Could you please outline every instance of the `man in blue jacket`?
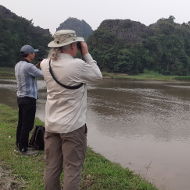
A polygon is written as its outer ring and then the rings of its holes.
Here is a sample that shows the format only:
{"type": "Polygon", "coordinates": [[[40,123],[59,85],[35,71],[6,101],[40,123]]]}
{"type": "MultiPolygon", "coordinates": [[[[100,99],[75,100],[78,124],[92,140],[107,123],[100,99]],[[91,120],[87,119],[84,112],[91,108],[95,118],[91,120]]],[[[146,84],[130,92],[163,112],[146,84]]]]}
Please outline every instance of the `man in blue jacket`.
{"type": "Polygon", "coordinates": [[[25,155],[30,155],[35,153],[37,152],[31,151],[28,148],[29,134],[32,129],[34,124],[36,108],[37,90],[37,84],[36,77],[41,77],[43,76],[41,70],[31,63],[35,57],[36,53],[38,50],[29,45],[24,45],[20,50],[21,60],[16,64],[15,69],[15,73],[17,84],[17,100],[19,111],[18,124],[16,134],[16,145],[20,152],[25,155]]]}

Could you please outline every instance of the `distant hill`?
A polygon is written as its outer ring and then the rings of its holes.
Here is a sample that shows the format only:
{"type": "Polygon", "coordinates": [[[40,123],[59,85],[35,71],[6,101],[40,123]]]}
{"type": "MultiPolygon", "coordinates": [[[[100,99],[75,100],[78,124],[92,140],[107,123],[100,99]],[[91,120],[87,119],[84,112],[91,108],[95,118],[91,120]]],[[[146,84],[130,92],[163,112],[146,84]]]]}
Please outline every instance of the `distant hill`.
{"type": "Polygon", "coordinates": [[[139,22],[128,20],[129,19],[123,20],[118,19],[114,20],[104,20],[93,34],[89,37],[88,42],[93,56],[98,62],[102,70],[110,72],[117,72],[131,74],[143,73],[144,70],[151,70],[156,71],[162,74],[171,75],[190,75],[190,22],[188,23],[179,24],[174,22],[175,18],[172,16],[160,19],[155,23],[147,27],[139,22]]]}
{"type": "MultiPolygon", "coordinates": [[[[171,16],[168,18],[160,18],[157,22],[147,26],[139,22],[133,21],[128,19],[124,20],[119,19],[111,20],[104,20],[100,25],[96,31],[92,31],[91,27],[83,20],[81,21],[74,18],[69,18],[58,27],[57,30],[64,29],[72,29],[76,31],[78,35],[86,38],[92,55],[97,61],[102,70],[103,71],[124,73],[131,74],[135,74],[142,73],[146,70],[155,71],[167,75],[190,75],[190,22],[180,24],[175,22],[175,18],[171,16]]],[[[47,43],[53,39],[48,29],[43,29],[39,27],[34,27],[32,21],[18,16],[6,8],[0,5],[0,66],[4,66],[9,67],[14,66],[18,59],[20,47],[25,44],[30,44],[36,48],[40,49],[39,57],[44,57],[47,53],[47,43]]]]}
{"type": "Polygon", "coordinates": [[[39,57],[43,57],[46,53],[47,55],[47,45],[49,41],[51,41],[52,37],[48,29],[43,29],[39,27],[34,27],[32,21],[33,20],[28,20],[22,17],[17,16],[16,14],[12,12],[8,9],[3,6],[0,5],[0,59],[0,66],[2,66],[11,67],[15,65],[16,61],[18,61],[20,47],[25,44],[29,44],[40,50],[38,58],[39,57]]]}
{"type": "Polygon", "coordinates": [[[150,34],[150,30],[145,25],[140,23],[141,22],[132,21],[128,19],[124,20],[118,19],[114,20],[106,20],[102,22],[98,28],[98,31],[105,31],[109,32],[113,35],[117,37],[117,39],[129,44],[139,43],[143,41],[144,38],[150,34]]]}
{"type": "Polygon", "coordinates": [[[93,32],[93,31],[90,25],[83,20],[80,20],[76,18],[71,18],[71,17],[69,18],[62,23],[60,25],[56,30],[67,29],[75,30],[78,36],[84,37],[86,40],[93,32]]]}

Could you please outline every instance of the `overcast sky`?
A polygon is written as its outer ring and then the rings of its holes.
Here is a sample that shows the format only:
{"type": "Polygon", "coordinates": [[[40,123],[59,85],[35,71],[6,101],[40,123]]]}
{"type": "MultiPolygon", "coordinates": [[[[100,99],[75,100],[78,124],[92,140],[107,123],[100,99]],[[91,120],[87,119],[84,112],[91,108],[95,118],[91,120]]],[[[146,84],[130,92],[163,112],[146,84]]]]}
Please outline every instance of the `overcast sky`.
{"type": "Polygon", "coordinates": [[[33,19],[34,26],[39,26],[46,29],[50,29],[50,33],[54,33],[59,24],[66,20],[69,17],[73,17],[85,20],[93,29],[97,29],[101,22],[106,19],[129,19],[133,20],[138,21],[146,25],[152,24],[161,18],[167,18],[171,15],[176,18],[175,22],[181,23],[190,21],[190,0],[66,0],[4,0],[0,0],[0,5],[2,5],[9,9],[18,15],[30,20],[33,19]]]}

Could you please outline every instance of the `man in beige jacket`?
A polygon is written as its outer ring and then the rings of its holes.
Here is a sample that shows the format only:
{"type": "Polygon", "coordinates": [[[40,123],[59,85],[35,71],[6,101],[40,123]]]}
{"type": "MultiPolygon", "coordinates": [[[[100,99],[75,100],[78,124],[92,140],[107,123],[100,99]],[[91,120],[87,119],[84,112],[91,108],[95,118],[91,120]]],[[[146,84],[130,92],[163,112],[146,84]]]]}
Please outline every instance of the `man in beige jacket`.
{"type": "Polygon", "coordinates": [[[47,45],[51,48],[49,58],[42,61],[40,65],[43,73],[47,88],[47,98],[45,112],[45,156],[46,160],[45,177],[45,190],[61,190],[60,181],[60,175],[63,169],[64,173],[64,183],[63,190],[79,190],[80,182],[80,174],[85,157],[87,142],[86,140],[87,136],[86,115],[87,109],[87,86],[88,82],[93,82],[99,79],[102,79],[102,75],[100,70],[95,61],[88,52],[88,47],[83,38],[77,37],[75,31],[71,30],[59,30],[54,35],[54,40],[47,45]],[[76,56],[79,49],[80,49],[83,59],[73,58],[76,56]]]}

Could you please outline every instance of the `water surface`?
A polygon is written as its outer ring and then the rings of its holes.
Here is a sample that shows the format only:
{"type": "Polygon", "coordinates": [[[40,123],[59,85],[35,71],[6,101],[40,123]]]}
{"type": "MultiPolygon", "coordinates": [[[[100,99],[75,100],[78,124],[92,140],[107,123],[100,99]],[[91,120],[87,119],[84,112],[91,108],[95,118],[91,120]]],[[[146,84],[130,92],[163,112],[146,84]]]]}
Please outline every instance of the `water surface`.
{"type": "MultiPolygon", "coordinates": [[[[190,158],[190,105],[190,83],[174,82],[135,81],[129,80],[122,80],[106,79],[95,85],[90,85],[88,93],[88,126],[89,130],[88,137],[88,143],[95,151],[100,153],[112,161],[119,163],[124,167],[128,167],[146,178],[157,186],[161,190],[190,190],[190,185],[189,181],[190,175],[190,166],[189,162],[190,158]]],[[[0,102],[5,103],[16,108],[15,88],[15,81],[0,80],[0,102]]],[[[43,120],[44,118],[44,106],[46,94],[44,87],[44,81],[38,83],[40,89],[39,98],[37,106],[38,107],[37,116],[43,120]]]]}

